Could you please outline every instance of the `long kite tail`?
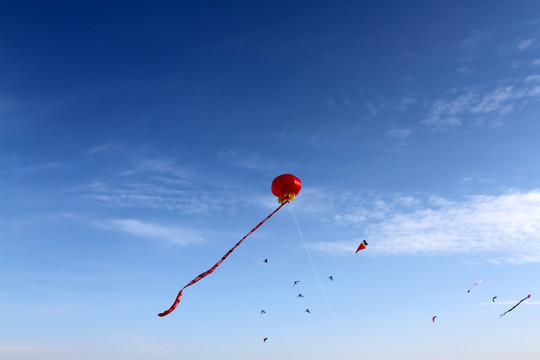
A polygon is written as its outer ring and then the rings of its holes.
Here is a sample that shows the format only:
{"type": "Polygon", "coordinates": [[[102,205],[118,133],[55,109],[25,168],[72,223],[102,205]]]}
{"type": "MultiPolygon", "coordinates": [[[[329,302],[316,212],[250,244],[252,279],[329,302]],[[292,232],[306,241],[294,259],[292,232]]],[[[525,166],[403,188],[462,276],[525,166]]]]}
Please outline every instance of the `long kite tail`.
{"type": "Polygon", "coordinates": [[[531,295],[529,294],[528,296],[522,299],[515,305],[511,308],[499,316],[502,318],[502,316],[503,316],[507,313],[513,310],[514,309],[524,301],[530,298],[531,295]]]}
{"type": "Polygon", "coordinates": [[[159,317],[163,317],[174,311],[177,306],[180,302],[184,289],[194,284],[212,273],[244,240],[256,230],[271,217],[287,203],[290,201],[284,202],[276,209],[256,226],[239,241],[219,260],[216,264],[206,271],[200,274],[192,280],[180,290],[174,302],[169,309],[163,312],[158,314],[159,317]]]}

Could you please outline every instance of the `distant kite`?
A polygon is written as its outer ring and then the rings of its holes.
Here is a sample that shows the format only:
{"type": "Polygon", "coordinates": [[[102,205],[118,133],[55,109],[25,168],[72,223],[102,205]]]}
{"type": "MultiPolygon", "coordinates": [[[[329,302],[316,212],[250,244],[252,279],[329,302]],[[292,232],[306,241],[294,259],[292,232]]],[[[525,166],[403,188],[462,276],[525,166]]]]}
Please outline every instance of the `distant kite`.
{"type": "Polygon", "coordinates": [[[268,259],[266,259],[262,261],[265,263],[268,263],[268,259]]]}
{"type": "Polygon", "coordinates": [[[265,338],[264,337],[263,342],[265,342],[269,339],[267,338],[265,338]]]}
{"type": "Polygon", "coordinates": [[[265,314],[267,312],[265,310],[261,310],[261,314],[265,314]]]}
{"type": "Polygon", "coordinates": [[[507,313],[513,310],[514,309],[524,301],[527,299],[528,299],[532,296],[529,294],[528,296],[522,299],[515,305],[511,308],[499,316],[502,318],[502,316],[503,316],[507,313]]]}
{"type": "Polygon", "coordinates": [[[466,292],[469,293],[470,293],[471,290],[482,282],[482,280],[477,281],[479,282],[474,283],[472,287],[466,292]]]}
{"type": "Polygon", "coordinates": [[[310,314],[311,313],[309,309],[306,309],[305,312],[310,314]]]}
{"type": "Polygon", "coordinates": [[[290,174],[283,174],[274,179],[271,186],[271,190],[274,195],[278,197],[278,201],[280,204],[272,213],[265,218],[239,241],[214,265],[211,268],[200,274],[192,280],[179,291],[175,300],[169,309],[157,315],[161,317],[165,316],[174,311],[177,306],[180,302],[184,289],[196,283],[216,270],[219,266],[241,243],[286,204],[292,201],[300,191],[302,184],[298,178],[290,174]]]}
{"type": "Polygon", "coordinates": [[[333,276],[329,276],[328,278],[332,281],[333,281],[333,276]]]}
{"type": "Polygon", "coordinates": [[[367,240],[363,240],[358,247],[355,253],[357,253],[362,250],[365,249],[368,244],[366,241],[367,240]]]}
{"type": "Polygon", "coordinates": [[[437,317],[438,316],[433,316],[432,318],[432,322],[435,322],[435,320],[437,317]]]}
{"type": "Polygon", "coordinates": [[[297,285],[300,281],[294,281],[293,287],[297,285]]]}
{"type": "Polygon", "coordinates": [[[297,298],[303,298],[303,295],[302,294],[298,294],[297,298]]]}
{"type": "Polygon", "coordinates": [[[497,297],[498,296],[494,296],[492,299],[492,302],[494,302],[497,297]]]}

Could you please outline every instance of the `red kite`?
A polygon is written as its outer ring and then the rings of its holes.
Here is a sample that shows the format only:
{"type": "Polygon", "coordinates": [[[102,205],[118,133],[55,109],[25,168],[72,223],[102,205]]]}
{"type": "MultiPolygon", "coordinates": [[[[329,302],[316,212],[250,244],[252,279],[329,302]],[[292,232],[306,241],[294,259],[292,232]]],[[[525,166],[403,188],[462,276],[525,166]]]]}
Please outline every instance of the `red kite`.
{"type": "Polygon", "coordinates": [[[302,184],[298,178],[290,174],[284,174],[275,178],[272,183],[271,190],[274,195],[278,197],[279,207],[276,209],[249,232],[239,241],[214,265],[211,268],[200,274],[192,280],[179,291],[175,300],[169,309],[157,315],[161,317],[165,316],[174,311],[177,306],[180,302],[184,289],[196,283],[216,270],[219,266],[243,241],[286,204],[292,201],[300,191],[302,184]]]}
{"type": "Polygon", "coordinates": [[[357,253],[362,250],[365,249],[368,244],[366,241],[367,240],[363,240],[360,244],[355,253],[357,253]]]}

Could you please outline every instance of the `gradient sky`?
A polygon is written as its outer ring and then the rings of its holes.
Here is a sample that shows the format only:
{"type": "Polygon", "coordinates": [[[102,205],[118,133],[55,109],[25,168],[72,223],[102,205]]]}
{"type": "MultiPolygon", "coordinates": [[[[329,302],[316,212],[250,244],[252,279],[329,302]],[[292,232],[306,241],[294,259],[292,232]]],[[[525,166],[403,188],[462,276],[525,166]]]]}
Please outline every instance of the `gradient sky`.
{"type": "Polygon", "coordinates": [[[487,359],[536,359],[540,353],[540,140],[540,3],[536,1],[184,1],[180,2],[8,1],[0,2],[0,358],[13,360],[224,359],[487,359]],[[278,204],[269,189],[273,178],[284,173],[296,174],[304,184],[299,196],[248,238],[213,274],[186,290],[177,310],[163,319],[156,315],[169,307],[180,288],[213,264],[278,204]],[[502,319],[498,316],[529,293],[532,297],[502,319]],[[367,250],[353,254],[362,239],[368,240],[367,250]],[[479,279],[484,281],[467,294],[467,290],[479,279]]]}

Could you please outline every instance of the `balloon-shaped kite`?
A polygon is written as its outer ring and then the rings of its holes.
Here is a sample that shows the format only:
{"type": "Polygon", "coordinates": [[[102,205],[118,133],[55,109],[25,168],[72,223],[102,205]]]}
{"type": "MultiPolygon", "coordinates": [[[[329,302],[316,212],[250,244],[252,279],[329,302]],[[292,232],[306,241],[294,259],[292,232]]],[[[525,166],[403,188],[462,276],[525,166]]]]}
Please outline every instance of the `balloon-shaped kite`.
{"type": "Polygon", "coordinates": [[[293,175],[289,174],[284,174],[275,178],[272,183],[271,190],[274,195],[278,197],[278,202],[284,204],[289,202],[295,199],[295,197],[300,191],[302,184],[300,180],[293,175]]]}
{"type": "Polygon", "coordinates": [[[298,178],[290,174],[284,174],[275,178],[272,183],[271,190],[274,195],[278,197],[279,206],[248,233],[229,250],[216,264],[206,271],[200,274],[192,280],[180,290],[174,302],[168,310],[158,314],[161,317],[165,316],[174,311],[177,306],[180,302],[184,289],[194,284],[212,273],[245,239],[255,231],[286,204],[293,200],[300,191],[302,184],[298,178]]]}

